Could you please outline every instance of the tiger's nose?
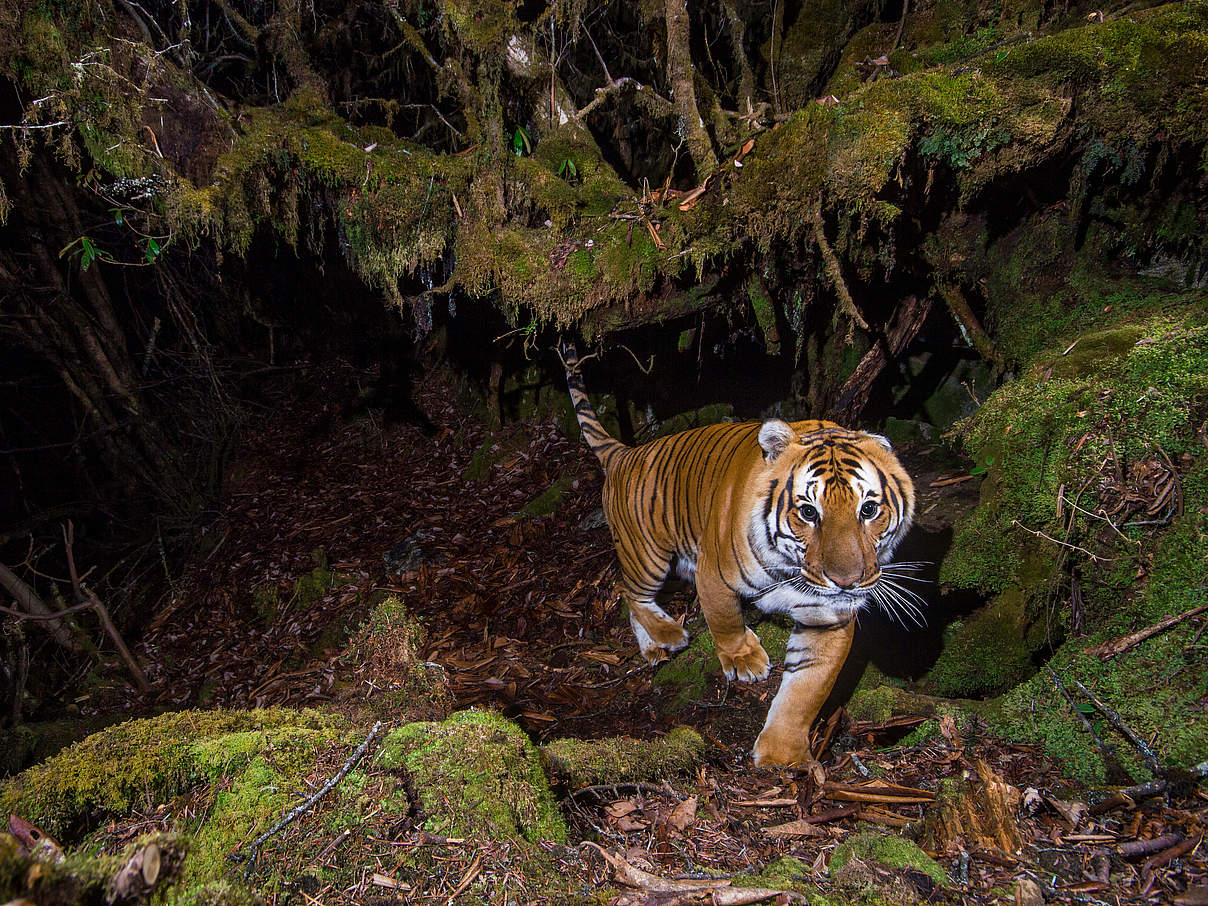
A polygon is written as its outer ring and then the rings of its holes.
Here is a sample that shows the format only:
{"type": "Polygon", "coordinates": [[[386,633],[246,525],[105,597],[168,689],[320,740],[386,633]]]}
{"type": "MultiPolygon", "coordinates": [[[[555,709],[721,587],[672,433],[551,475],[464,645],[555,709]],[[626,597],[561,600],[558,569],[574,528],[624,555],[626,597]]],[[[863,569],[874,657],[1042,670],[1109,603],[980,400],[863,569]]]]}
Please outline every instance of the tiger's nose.
{"type": "Polygon", "coordinates": [[[850,590],[857,586],[860,582],[863,576],[863,572],[860,568],[853,570],[834,570],[825,572],[826,578],[830,580],[834,585],[843,590],[850,590]]]}

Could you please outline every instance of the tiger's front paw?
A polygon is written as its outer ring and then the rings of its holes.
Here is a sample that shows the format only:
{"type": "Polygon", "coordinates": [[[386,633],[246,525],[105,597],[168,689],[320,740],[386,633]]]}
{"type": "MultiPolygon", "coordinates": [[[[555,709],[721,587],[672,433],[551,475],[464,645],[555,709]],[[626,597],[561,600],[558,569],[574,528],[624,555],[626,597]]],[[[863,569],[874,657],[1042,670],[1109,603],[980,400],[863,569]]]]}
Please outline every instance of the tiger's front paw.
{"type": "Polygon", "coordinates": [[[754,764],[760,767],[802,765],[810,761],[811,755],[808,749],[808,734],[799,733],[795,734],[773,730],[765,727],[757,739],[752,753],[754,764]]]}
{"type": "Polygon", "coordinates": [[[723,651],[719,644],[717,651],[722,668],[727,679],[748,682],[757,682],[766,679],[770,671],[770,660],[763,648],[759,638],[748,628],[743,641],[735,650],[723,651]]]}

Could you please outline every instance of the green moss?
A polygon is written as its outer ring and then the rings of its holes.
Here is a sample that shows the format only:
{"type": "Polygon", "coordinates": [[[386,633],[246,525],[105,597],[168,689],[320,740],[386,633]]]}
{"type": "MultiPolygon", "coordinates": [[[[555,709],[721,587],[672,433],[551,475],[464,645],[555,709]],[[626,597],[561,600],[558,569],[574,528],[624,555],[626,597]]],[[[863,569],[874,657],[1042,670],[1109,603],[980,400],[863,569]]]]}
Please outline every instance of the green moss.
{"type": "Polygon", "coordinates": [[[703,760],[707,747],[700,735],[690,727],[676,727],[664,737],[651,740],[639,740],[626,737],[613,737],[593,740],[561,739],[541,747],[540,752],[548,773],[573,787],[666,779],[672,775],[692,773],[703,760]]]}
{"type": "Polygon", "coordinates": [[[0,898],[13,903],[39,902],[50,903],[103,903],[108,880],[121,864],[118,856],[93,856],[89,854],[72,852],[60,863],[37,861],[19,852],[19,843],[10,833],[0,833],[0,898]]]}
{"type": "Polygon", "coordinates": [[[256,586],[253,590],[252,608],[255,616],[262,626],[269,627],[275,622],[281,606],[280,597],[280,590],[276,583],[270,582],[256,586]]]}
{"type": "MultiPolygon", "coordinates": [[[[954,631],[946,638],[942,652],[925,677],[924,687],[927,692],[944,697],[975,698],[1003,692],[1030,676],[1034,670],[1033,656],[1044,640],[1042,631],[1039,638],[1034,630],[1038,616],[1028,604],[1038,590],[1016,585],[999,594],[986,606],[953,627],[954,631]]],[[[1043,578],[1046,587],[1048,574],[1043,578]]]]}
{"type": "Polygon", "coordinates": [[[329,568],[325,551],[317,550],[311,554],[316,566],[309,572],[304,574],[296,581],[289,606],[293,610],[304,611],[322,599],[331,589],[336,579],[336,574],[329,568]]]}
{"type": "Polygon", "coordinates": [[[470,709],[453,715],[447,721],[412,723],[392,732],[383,742],[378,762],[385,766],[405,768],[411,776],[427,817],[427,828],[434,833],[471,837],[484,834],[493,838],[521,838],[530,842],[541,840],[567,842],[567,831],[547,782],[537,750],[519,727],[497,713],[470,709]]]}
{"type": "Polygon", "coordinates": [[[663,708],[673,714],[704,698],[708,676],[721,670],[721,665],[716,655],[713,639],[707,629],[702,629],[694,634],[689,646],[661,665],[655,674],[652,683],[654,692],[664,698],[663,708]]]}
{"type": "Polygon", "coordinates": [[[210,779],[240,763],[246,763],[257,743],[263,748],[269,740],[319,732],[335,721],[315,713],[274,709],[245,711],[177,712],[116,725],[71,746],[53,758],[0,784],[0,809],[20,815],[64,840],[98,815],[122,815],[144,800],[163,801],[199,780],[210,779]]]}
{"type": "Polygon", "coordinates": [[[896,716],[905,715],[917,716],[934,714],[936,710],[934,701],[892,685],[870,685],[856,690],[845,707],[853,720],[880,723],[885,722],[896,716]]]}
{"type": "MultiPolygon", "coordinates": [[[[734,886],[805,892],[811,892],[812,885],[809,881],[813,874],[811,868],[800,859],[790,856],[782,856],[755,872],[746,872],[733,876],[732,881],[734,886]]],[[[815,903],[814,898],[810,897],[808,902],[815,903]]]]}
{"type": "Polygon", "coordinates": [[[549,487],[536,497],[531,500],[518,512],[519,516],[530,519],[538,518],[552,514],[570,489],[574,481],[571,477],[565,476],[555,480],[549,487]]]}
{"type": "Polygon", "coordinates": [[[950,883],[946,872],[914,842],[906,838],[873,832],[863,832],[846,840],[837,846],[830,858],[829,869],[833,876],[855,860],[876,862],[894,868],[907,868],[922,872],[938,885],[942,886],[950,883]]]}

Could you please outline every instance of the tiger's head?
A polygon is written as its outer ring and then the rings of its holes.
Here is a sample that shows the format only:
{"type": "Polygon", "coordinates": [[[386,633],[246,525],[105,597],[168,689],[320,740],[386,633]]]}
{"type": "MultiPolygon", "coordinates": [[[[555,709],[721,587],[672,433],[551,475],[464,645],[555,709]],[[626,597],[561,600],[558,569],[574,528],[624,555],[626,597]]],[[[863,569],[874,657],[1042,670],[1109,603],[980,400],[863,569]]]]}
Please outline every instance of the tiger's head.
{"type": "Polygon", "coordinates": [[[774,418],[763,423],[757,436],[763,453],[766,492],[756,496],[752,540],[761,559],[779,575],[791,574],[792,585],[812,603],[856,609],[871,598],[892,602],[895,583],[882,572],[911,523],[914,509],[914,485],[894,454],[888,440],[880,435],[846,429],[824,420],[790,424],[774,418]]]}

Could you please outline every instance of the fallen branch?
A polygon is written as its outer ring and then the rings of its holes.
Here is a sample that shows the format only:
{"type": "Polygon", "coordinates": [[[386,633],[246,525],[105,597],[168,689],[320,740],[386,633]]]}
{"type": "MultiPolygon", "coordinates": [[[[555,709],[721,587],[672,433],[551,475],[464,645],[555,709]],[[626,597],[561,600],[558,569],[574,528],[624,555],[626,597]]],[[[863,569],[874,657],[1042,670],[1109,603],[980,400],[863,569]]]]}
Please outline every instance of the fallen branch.
{"type": "Polygon", "coordinates": [[[345,762],[338,772],[317,791],[304,802],[289,812],[268,830],[257,838],[248,848],[248,852],[245,856],[238,852],[232,853],[227,857],[234,861],[245,861],[244,877],[249,878],[255,869],[260,847],[268,840],[309,810],[328,793],[359,763],[384,725],[379,720],[371,729],[365,739],[345,762]]]}
{"type": "Polygon", "coordinates": [[[936,799],[935,793],[925,790],[899,786],[891,784],[863,785],[834,782],[828,781],[823,788],[825,798],[841,801],[892,804],[929,803],[936,799]]]}
{"type": "Polygon", "coordinates": [[[34,619],[48,624],[48,630],[59,645],[72,652],[79,651],[71,629],[62,620],[65,612],[56,613],[38,596],[36,592],[5,565],[0,562],[0,583],[13,597],[21,610],[15,611],[8,608],[2,608],[4,612],[28,619],[34,619]]]}
{"type": "MultiPolygon", "coordinates": [[[[1170,781],[1164,778],[1116,790],[1099,802],[1091,806],[1087,811],[1093,815],[1101,814],[1119,806],[1135,807],[1136,800],[1162,794],[1169,788],[1170,781]]],[[[1182,772],[1185,777],[1196,780],[1208,777],[1208,760],[1182,772]]]]}
{"type": "Polygon", "coordinates": [[[1120,844],[1117,848],[1119,855],[1125,859],[1134,859],[1160,852],[1183,841],[1184,835],[1177,833],[1171,833],[1144,840],[1132,841],[1120,844]]]}
{"type": "Polygon", "coordinates": [[[1173,617],[1169,617],[1155,624],[1137,631],[1085,649],[1084,653],[1106,660],[1116,656],[1134,647],[1141,642],[1170,628],[1178,623],[1208,610],[1208,604],[1204,604],[1173,617]]]}
{"type": "Polygon", "coordinates": [[[681,902],[695,902],[696,897],[705,897],[702,901],[719,906],[740,906],[778,897],[787,897],[787,902],[805,902],[804,896],[788,891],[759,888],[741,888],[733,887],[729,878],[670,880],[644,871],[633,866],[623,858],[612,854],[593,842],[585,841],[579,846],[594,849],[613,869],[615,878],[619,883],[653,894],[681,894],[687,896],[681,902]]]}
{"type": "Polygon", "coordinates": [[[1118,764],[1115,754],[1114,746],[1101,738],[1087,718],[1079,709],[1057,673],[1049,665],[1045,666],[1056,688],[1065,699],[1073,711],[1077,716],[1083,727],[1091,736],[1107,763],[1112,764],[1118,764]]]}
{"type": "Polygon", "coordinates": [[[892,322],[883,335],[877,339],[839,390],[837,400],[832,409],[836,421],[847,423],[855,419],[867,404],[874,382],[888,363],[898,357],[909,343],[918,334],[931,308],[931,300],[910,296],[899,305],[892,322]]]}
{"type": "Polygon", "coordinates": [[[1120,733],[1125,736],[1141,756],[1147,767],[1156,775],[1162,774],[1162,768],[1155,755],[1148,745],[1129,727],[1117,713],[1100,700],[1079,681],[1074,681],[1076,685],[1095,707],[1120,733]]]}
{"type": "Polygon", "coordinates": [[[136,661],[112,620],[108,610],[92,590],[83,585],[75,564],[73,547],[74,541],[74,526],[70,518],[62,528],[66,560],[73,589],[76,599],[86,602],[96,614],[105,632],[113,643],[140,691],[145,693],[151,690],[151,685],[141,668],[136,661]]]}
{"type": "Polygon", "coordinates": [[[937,288],[965,337],[983,359],[998,368],[1003,365],[1003,358],[992,340],[983,328],[963,294],[956,285],[940,282],[937,288]]]}

